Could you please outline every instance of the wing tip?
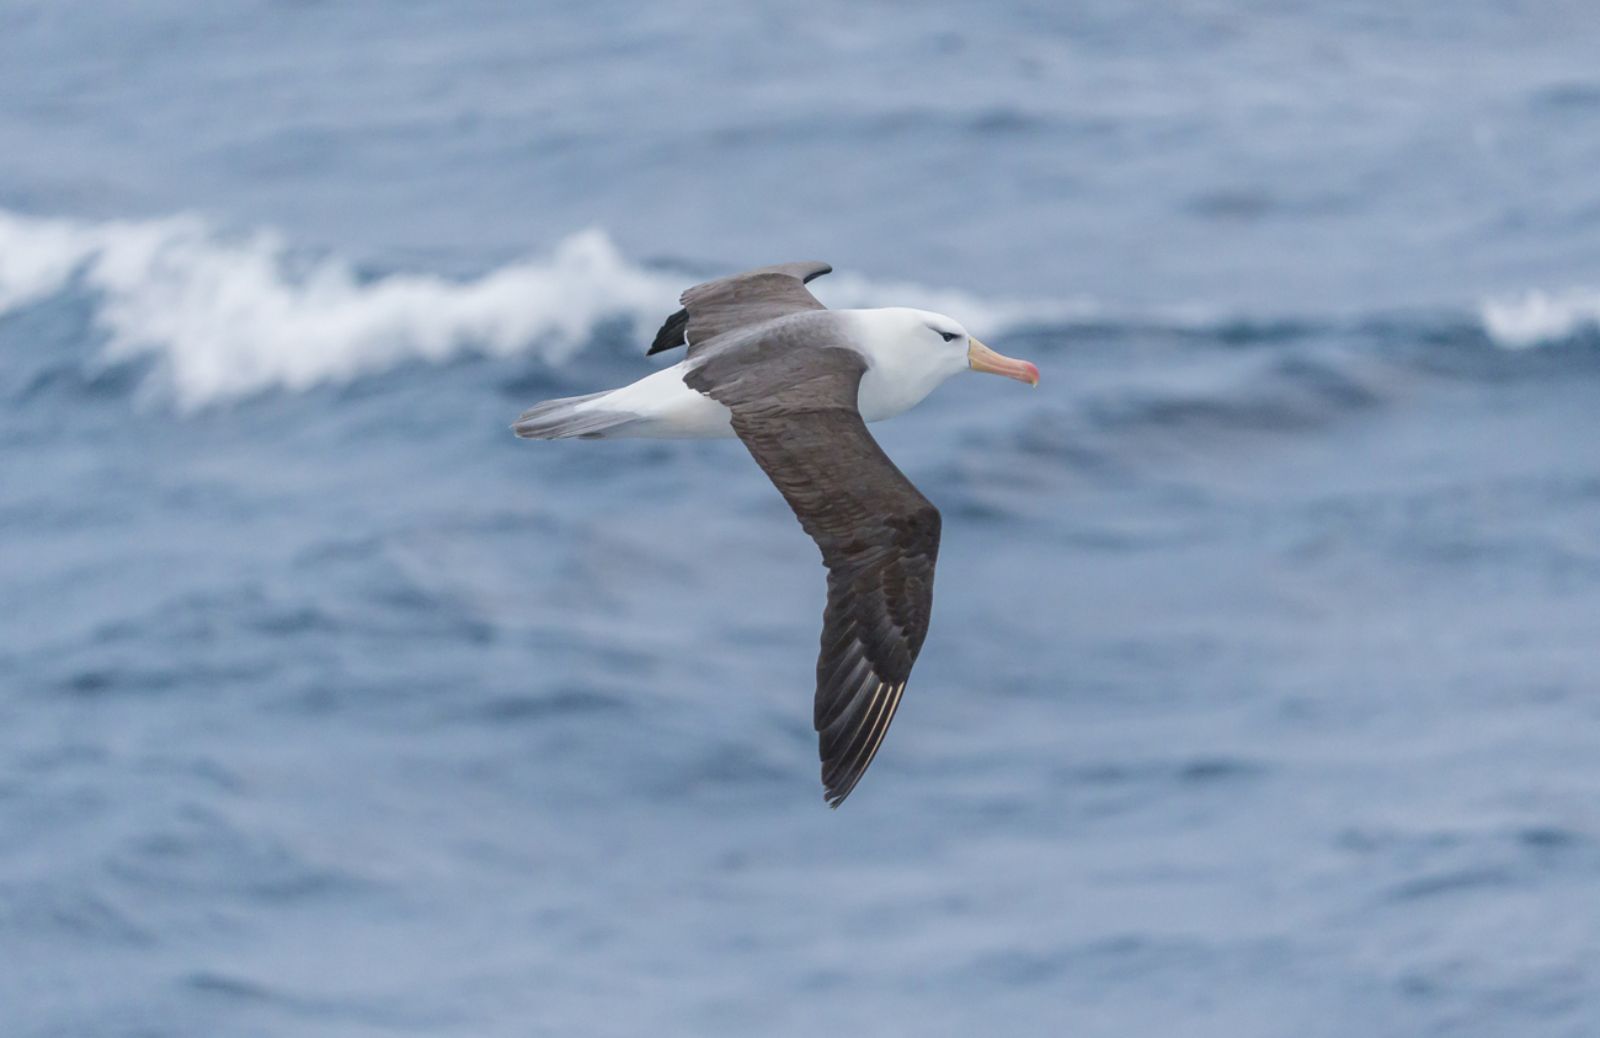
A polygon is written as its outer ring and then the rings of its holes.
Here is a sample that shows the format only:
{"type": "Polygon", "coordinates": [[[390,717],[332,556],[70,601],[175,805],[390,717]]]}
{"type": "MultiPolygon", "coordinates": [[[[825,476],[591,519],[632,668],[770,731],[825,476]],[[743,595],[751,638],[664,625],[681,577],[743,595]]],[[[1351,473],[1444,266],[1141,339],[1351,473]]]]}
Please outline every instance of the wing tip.
{"type": "Polygon", "coordinates": [[[869,719],[863,718],[859,729],[845,749],[846,757],[832,759],[823,758],[822,777],[825,798],[832,809],[837,809],[852,792],[874,761],[885,740],[908,682],[902,681],[897,685],[879,684],[879,693],[888,692],[880,708],[876,694],[867,709],[876,713],[869,719]]]}

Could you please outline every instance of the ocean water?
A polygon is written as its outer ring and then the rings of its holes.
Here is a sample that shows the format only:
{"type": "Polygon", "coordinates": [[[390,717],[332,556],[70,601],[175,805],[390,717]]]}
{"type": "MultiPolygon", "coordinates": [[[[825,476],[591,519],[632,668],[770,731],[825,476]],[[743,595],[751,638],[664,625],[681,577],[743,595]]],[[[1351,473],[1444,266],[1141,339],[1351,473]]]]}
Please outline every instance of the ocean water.
{"type": "Polygon", "coordinates": [[[0,1035],[43,1036],[734,1035],[1592,1036],[1600,1033],[1600,24],[1592,3],[805,4],[10,3],[0,23],[0,1035]],[[1001,350],[1039,363],[1041,388],[962,377],[876,435],[946,517],[934,624],[901,712],[868,777],[839,812],[823,806],[809,717],[824,574],[786,507],[737,443],[519,443],[506,426],[527,404],[644,375],[643,347],[685,284],[753,265],[811,256],[839,268],[814,286],[831,305],[915,304],[948,311],[1001,350]]]}

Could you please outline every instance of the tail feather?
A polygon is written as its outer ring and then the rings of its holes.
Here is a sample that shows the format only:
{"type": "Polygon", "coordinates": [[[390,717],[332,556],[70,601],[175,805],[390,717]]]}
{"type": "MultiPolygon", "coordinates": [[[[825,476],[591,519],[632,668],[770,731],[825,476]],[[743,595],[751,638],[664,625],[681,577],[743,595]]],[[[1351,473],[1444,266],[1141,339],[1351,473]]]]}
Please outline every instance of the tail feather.
{"type": "Polygon", "coordinates": [[[538,439],[580,438],[600,438],[638,420],[638,415],[591,406],[583,406],[608,395],[610,391],[552,400],[541,403],[524,412],[512,427],[518,437],[538,439]]]}

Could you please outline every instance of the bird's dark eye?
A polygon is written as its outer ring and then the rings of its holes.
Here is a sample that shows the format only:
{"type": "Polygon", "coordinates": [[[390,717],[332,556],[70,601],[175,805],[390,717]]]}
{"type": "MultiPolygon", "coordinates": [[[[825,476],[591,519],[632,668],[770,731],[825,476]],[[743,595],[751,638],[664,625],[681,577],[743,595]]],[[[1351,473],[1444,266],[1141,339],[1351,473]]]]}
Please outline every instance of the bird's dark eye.
{"type": "Polygon", "coordinates": [[[958,337],[957,333],[949,332],[939,332],[946,343],[953,341],[958,337]]]}

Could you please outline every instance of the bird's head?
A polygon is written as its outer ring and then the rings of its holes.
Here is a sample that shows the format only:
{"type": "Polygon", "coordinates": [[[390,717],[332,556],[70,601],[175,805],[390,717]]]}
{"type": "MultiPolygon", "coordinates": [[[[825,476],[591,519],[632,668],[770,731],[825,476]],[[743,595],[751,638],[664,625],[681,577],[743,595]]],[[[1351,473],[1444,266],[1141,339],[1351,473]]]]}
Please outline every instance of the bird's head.
{"type": "Polygon", "coordinates": [[[972,336],[959,322],[945,315],[925,310],[895,307],[856,312],[862,316],[866,329],[862,344],[873,364],[886,370],[938,382],[964,370],[998,374],[1037,386],[1040,374],[1034,364],[1002,355],[972,336]]]}

